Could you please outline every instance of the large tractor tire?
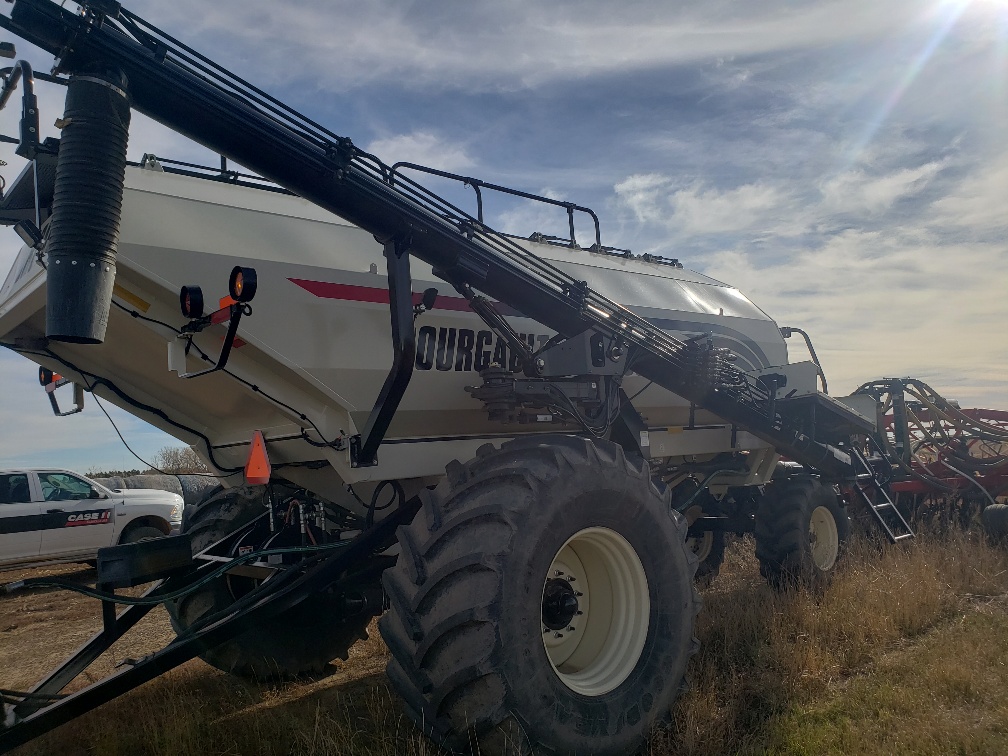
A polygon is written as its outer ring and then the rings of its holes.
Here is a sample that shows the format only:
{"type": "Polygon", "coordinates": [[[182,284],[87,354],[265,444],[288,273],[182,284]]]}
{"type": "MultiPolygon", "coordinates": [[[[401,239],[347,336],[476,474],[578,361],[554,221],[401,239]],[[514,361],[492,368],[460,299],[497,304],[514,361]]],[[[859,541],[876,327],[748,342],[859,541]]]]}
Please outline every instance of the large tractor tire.
{"type": "Polygon", "coordinates": [[[646,461],[627,459],[619,445],[573,437],[549,436],[506,443],[499,451],[486,444],[469,464],[450,463],[445,481],[424,496],[424,506],[410,525],[399,528],[400,557],[383,577],[391,607],[378,624],[392,655],[386,672],[417,725],[439,744],[480,753],[558,753],[627,754],[642,745],[653,725],[665,719],[681,687],[689,656],[695,651],[694,622],[700,603],[692,582],[696,561],[684,546],[686,524],[651,481],[646,461]]]}
{"type": "Polygon", "coordinates": [[[761,573],[772,586],[779,587],[799,583],[815,586],[825,583],[832,574],[839,560],[850,531],[850,519],[833,488],[824,485],[816,478],[804,476],[776,480],[768,486],[756,512],[755,525],[756,551],[761,573]]]}
{"type": "MultiPolygon", "coordinates": [[[[346,659],[351,645],[367,638],[367,625],[381,610],[380,604],[343,618],[329,596],[318,595],[307,599],[292,609],[218,646],[205,649],[200,655],[204,661],[223,671],[260,680],[277,679],[319,674],[335,659],[346,659]]],[[[193,552],[198,553],[262,513],[264,509],[262,487],[210,490],[207,498],[194,509],[186,509],[182,531],[192,535],[193,552]]],[[[180,635],[201,618],[225,609],[236,601],[234,587],[225,575],[166,606],[174,629],[180,635]]],[[[248,589],[249,579],[241,579],[243,591],[248,589]]]]}

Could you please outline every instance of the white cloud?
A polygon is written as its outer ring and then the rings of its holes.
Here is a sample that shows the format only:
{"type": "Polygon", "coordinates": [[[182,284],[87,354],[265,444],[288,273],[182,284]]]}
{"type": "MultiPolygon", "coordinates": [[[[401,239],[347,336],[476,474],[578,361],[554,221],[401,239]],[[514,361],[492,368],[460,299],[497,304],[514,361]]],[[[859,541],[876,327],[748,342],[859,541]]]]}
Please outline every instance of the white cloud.
{"type": "MultiPolygon", "coordinates": [[[[834,393],[847,393],[871,378],[916,376],[932,382],[935,388],[966,405],[1002,407],[1008,394],[1008,343],[1003,324],[1008,321],[1008,257],[1003,246],[976,244],[919,244],[896,228],[882,232],[847,231],[832,237],[820,246],[771,264],[738,249],[711,255],[704,268],[712,276],[735,283],[782,325],[801,326],[811,333],[834,393]]],[[[792,358],[805,359],[800,341],[792,358]]]]}
{"type": "Polygon", "coordinates": [[[365,147],[365,151],[375,155],[386,163],[411,162],[453,173],[463,172],[474,165],[474,161],[469,156],[463,146],[445,140],[428,131],[420,131],[407,134],[400,134],[375,140],[365,147]]]}
{"type": "Polygon", "coordinates": [[[662,223],[667,216],[668,198],[672,181],[671,177],[651,173],[632,175],[613,186],[617,201],[631,211],[638,223],[662,223]]]}
{"type": "Polygon", "coordinates": [[[859,213],[875,215],[890,209],[896,201],[919,194],[943,166],[942,162],[937,161],[913,168],[907,168],[877,176],[869,175],[865,170],[851,170],[828,180],[821,186],[823,211],[835,213],[859,213]]]}
{"type": "Polygon", "coordinates": [[[132,9],[159,25],[209,44],[225,39],[244,51],[255,50],[258,58],[246,61],[279,83],[316,71],[321,86],[341,90],[381,79],[402,77],[432,85],[465,83],[494,90],[510,86],[535,86],[551,80],[568,80],[701,60],[710,62],[773,51],[808,50],[852,39],[879,38],[894,30],[916,24],[920,13],[919,5],[909,1],[880,3],[827,0],[795,6],[769,2],[733,3],[624,3],[616,15],[610,2],[558,2],[545,4],[523,0],[502,4],[464,4],[431,1],[423,4],[297,1],[254,5],[236,0],[223,0],[210,4],[183,0],[169,5],[149,0],[134,3],[132,9]],[[283,65],[292,46],[297,46],[298,67],[283,65]]]}
{"type": "Polygon", "coordinates": [[[1008,239],[1008,204],[1005,199],[1008,195],[1008,151],[1002,151],[962,180],[943,197],[934,203],[935,221],[944,225],[968,229],[987,229],[1000,231],[1008,239]]]}
{"type": "Polygon", "coordinates": [[[719,235],[750,231],[766,234],[772,230],[780,234],[799,231],[790,212],[793,201],[782,188],[761,182],[720,189],[697,182],[683,188],[676,188],[673,178],[656,174],[639,174],[631,176],[615,185],[614,190],[619,205],[630,211],[638,223],[657,224],[681,239],[715,234],[719,235]]]}
{"type": "Polygon", "coordinates": [[[753,228],[757,224],[766,224],[769,216],[786,200],[780,189],[758,182],[727,190],[695,186],[675,192],[669,199],[673,214],[669,222],[684,234],[723,233],[740,231],[753,228]]]}

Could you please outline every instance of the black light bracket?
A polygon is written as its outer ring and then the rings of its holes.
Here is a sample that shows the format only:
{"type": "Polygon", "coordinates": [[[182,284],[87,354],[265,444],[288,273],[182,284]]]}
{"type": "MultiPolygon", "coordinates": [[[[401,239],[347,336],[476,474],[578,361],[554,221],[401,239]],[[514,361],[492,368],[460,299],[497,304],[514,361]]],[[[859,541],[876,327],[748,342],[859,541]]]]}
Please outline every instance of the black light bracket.
{"type": "Polygon", "coordinates": [[[10,67],[2,70],[3,86],[0,92],[0,109],[3,109],[17,88],[19,82],[23,82],[22,113],[19,132],[20,139],[15,152],[19,156],[32,161],[39,151],[39,119],[37,99],[34,92],[34,75],[30,62],[23,60],[18,60],[10,67]]]}
{"type": "MultiPolygon", "coordinates": [[[[231,272],[229,280],[229,299],[222,300],[222,307],[214,312],[203,315],[203,292],[199,286],[183,286],[180,293],[180,306],[182,314],[189,321],[181,327],[175,340],[169,342],[168,347],[169,370],[178,373],[179,377],[187,379],[194,378],[224,369],[236,340],[239,325],[243,316],[251,316],[252,309],[248,302],[255,296],[257,285],[257,276],[254,268],[235,266],[231,272]],[[211,326],[225,323],[229,324],[220,352],[212,367],[188,373],[186,360],[193,346],[193,336],[211,326]]],[[[205,360],[209,359],[199,350],[205,360]]]]}
{"type": "MultiPolygon", "coordinates": [[[[411,380],[416,358],[416,338],[414,326],[414,311],[409,255],[411,238],[402,234],[384,242],[384,251],[387,267],[390,315],[394,355],[392,366],[367,421],[363,432],[350,438],[351,467],[368,467],[377,465],[377,451],[411,380]]],[[[433,306],[435,293],[430,298],[425,291],[424,298],[433,306]]]]}
{"type": "Polygon", "coordinates": [[[413,304],[413,315],[414,323],[420,315],[433,309],[435,305],[438,294],[438,290],[432,287],[425,290],[422,295],[420,301],[413,304]]]}
{"type": "Polygon", "coordinates": [[[44,245],[44,238],[42,233],[36,224],[27,220],[21,220],[15,224],[14,229],[25,245],[37,251],[41,251],[44,245]]]}
{"type": "Polygon", "coordinates": [[[169,342],[168,349],[169,370],[177,372],[180,378],[191,379],[224,369],[227,363],[236,339],[239,325],[243,316],[252,314],[252,307],[246,303],[235,303],[204,316],[191,320],[181,328],[177,338],[169,342]],[[193,372],[186,371],[186,358],[192,347],[193,336],[211,325],[221,324],[228,322],[228,328],[219,354],[212,367],[193,372]]]}
{"type": "Polygon", "coordinates": [[[62,417],[76,414],[82,411],[84,406],[84,387],[68,378],[55,375],[50,371],[43,368],[40,371],[40,382],[48,395],[51,406],[55,416],[62,417]],[[56,396],[56,390],[67,385],[73,385],[74,393],[74,405],[72,409],[65,411],[61,409],[56,396]]]}

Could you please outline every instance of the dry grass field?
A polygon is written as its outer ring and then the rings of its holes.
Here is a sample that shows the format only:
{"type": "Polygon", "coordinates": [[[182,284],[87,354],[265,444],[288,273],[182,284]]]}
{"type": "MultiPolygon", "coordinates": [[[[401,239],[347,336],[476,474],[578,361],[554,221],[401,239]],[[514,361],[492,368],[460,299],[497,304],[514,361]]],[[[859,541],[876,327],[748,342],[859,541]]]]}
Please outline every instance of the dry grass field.
{"type": "MultiPolygon", "coordinates": [[[[845,567],[826,590],[774,593],[761,581],[749,542],[733,544],[720,578],[706,592],[698,629],[702,647],[690,666],[688,691],[678,700],[668,727],[655,732],[646,752],[652,756],[679,754],[1008,754],[1008,551],[988,546],[978,534],[922,537],[906,548],[882,548],[864,540],[852,544],[845,567]]],[[[435,754],[403,715],[382,674],[387,653],[372,626],[372,639],[354,646],[350,660],[322,679],[274,686],[237,681],[195,660],[18,750],[22,756],[48,754],[111,756],[163,754],[172,756],[326,754],[435,754]]],[[[0,687],[22,689],[80,643],[99,624],[97,606],[73,594],[38,591],[0,598],[0,687]]],[[[171,638],[166,616],[160,608],[139,625],[136,639],[121,641],[96,667],[96,674],[109,670],[115,661],[144,654],[171,638]]],[[[89,577],[76,568],[58,570],[89,577]]],[[[0,575],[5,583],[19,574],[0,575]]]]}

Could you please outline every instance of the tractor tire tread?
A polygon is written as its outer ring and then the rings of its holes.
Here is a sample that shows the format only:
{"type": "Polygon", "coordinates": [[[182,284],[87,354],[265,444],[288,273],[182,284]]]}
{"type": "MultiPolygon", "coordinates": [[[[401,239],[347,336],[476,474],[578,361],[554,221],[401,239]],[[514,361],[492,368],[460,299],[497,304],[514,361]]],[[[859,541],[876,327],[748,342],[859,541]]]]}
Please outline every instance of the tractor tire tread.
{"type": "MultiPolygon", "coordinates": [[[[401,555],[397,566],[386,570],[382,580],[392,608],[378,623],[391,655],[387,676],[403,698],[410,718],[437,744],[463,750],[471,749],[470,732],[485,738],[525,730],[507,704],[507,684],[500,671],[500,657],[507,652],[494,628],[501,610],[494,602],[503,590],[504,563],[527,518],[534,516],[532,506],[538,490],[580,466],[598,466],[605,455],[609,464],[620,466],[637,485],[660,497],[643,464],[632,464],[617,445],[592,443],[573,436],[511,441],[498,450],[489,445],[480,447],[475,458],[467,463],[453,462],[448,466],[449,474],[435,490],[428,492],[420,515],[400,529],[401,555]]],[[[690,580],[692,614],[699,610],[699,599],[690,580]]],[[[681,540],[685,540],[686,522],[680,517],[675,523],[681,540]]],[[[695,570],[696,560],[689,552],[690,570],[695,570]]],[[[549,753],[539,742],[535,753],[549,753]]],[[[479,748],[493,750],[492,744],[481,742],[479,748]]],[[[691,636],[689,650],[696,650],[695,640],[691,636]]]]}

